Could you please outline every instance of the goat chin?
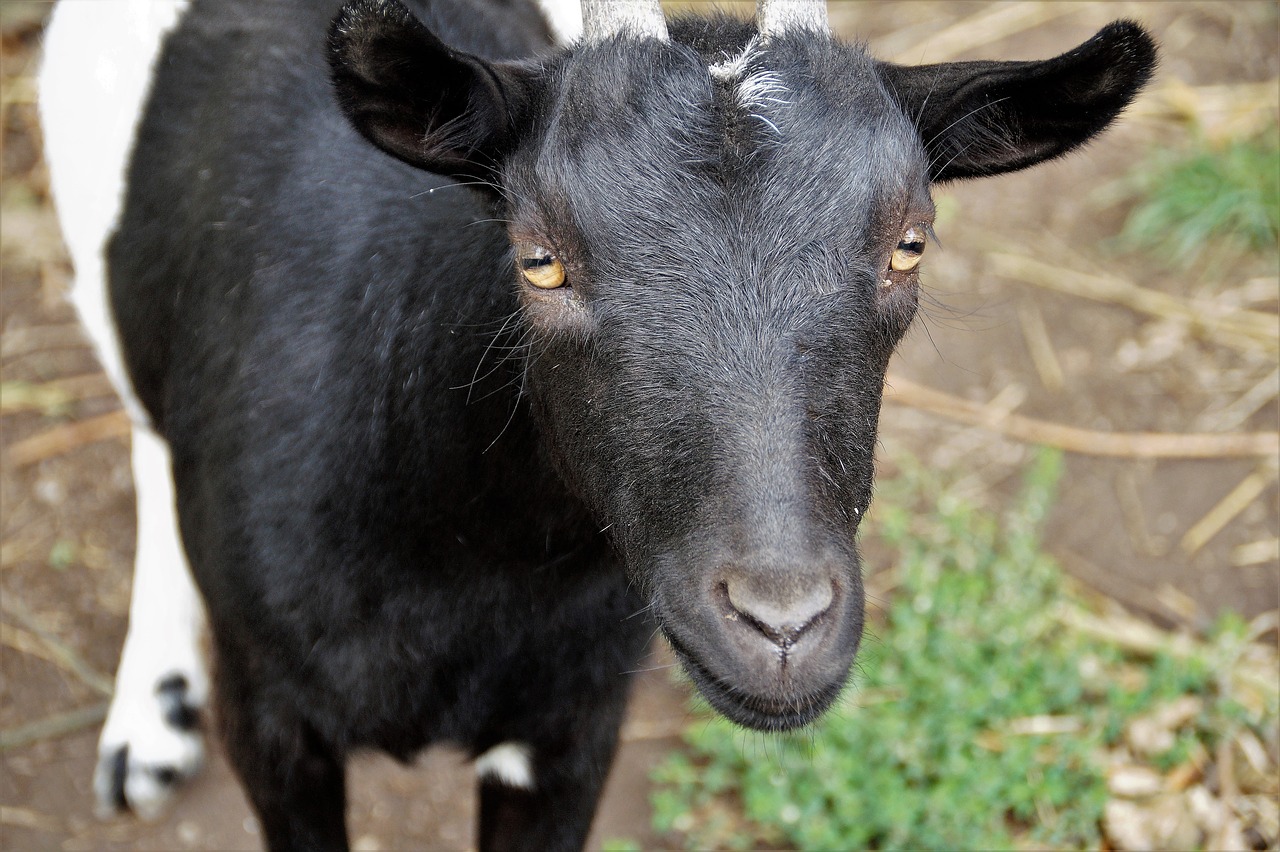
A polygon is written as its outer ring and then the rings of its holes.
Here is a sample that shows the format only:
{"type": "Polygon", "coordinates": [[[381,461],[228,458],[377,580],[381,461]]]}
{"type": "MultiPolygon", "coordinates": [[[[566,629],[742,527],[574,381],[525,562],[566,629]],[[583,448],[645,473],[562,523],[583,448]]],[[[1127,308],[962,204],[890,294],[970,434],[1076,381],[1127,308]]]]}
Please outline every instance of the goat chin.
{"type": "Polygon", "coordinates": [[[803,690],[790,686],[778,689],[774,695],[758,695],[750,693],[714,674],[668,634],[668,639],[684,669],[699,692],[715,710],[731,721],[743,727],[764,732],[782,732],[801,728],[813,722],[829,709],[839,696],[847,678],[848,668],[845,676],[821,686],[812,686],[803,690]]]}

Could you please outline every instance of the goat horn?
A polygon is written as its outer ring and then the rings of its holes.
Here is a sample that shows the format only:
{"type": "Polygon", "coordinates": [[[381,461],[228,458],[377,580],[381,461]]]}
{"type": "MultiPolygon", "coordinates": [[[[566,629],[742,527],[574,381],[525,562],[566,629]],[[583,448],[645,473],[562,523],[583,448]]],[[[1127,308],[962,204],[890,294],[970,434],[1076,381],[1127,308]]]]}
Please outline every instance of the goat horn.
{"type": "Polygon", "coordinates": [[[824,32],[829,30],[828,18],[825,0],[757,0],[757,27],[762,36],[766,38],[784,33],[789,30],[802,29],[824,32]]]}
{"type": "Polygon", "coordinates": [[[663,41],[669,40],[665,19],[658,0],[581,0],[585,38],[590,42],[601,41],[616,33],[624,31],[637,35],[650,37],[663,41]]]}

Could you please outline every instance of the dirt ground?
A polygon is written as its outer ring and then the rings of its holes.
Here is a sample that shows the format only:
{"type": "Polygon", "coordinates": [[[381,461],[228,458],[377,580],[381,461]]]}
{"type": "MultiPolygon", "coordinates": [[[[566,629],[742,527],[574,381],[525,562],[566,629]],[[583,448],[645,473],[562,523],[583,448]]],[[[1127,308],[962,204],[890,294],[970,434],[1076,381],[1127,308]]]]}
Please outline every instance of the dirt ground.
{"type": "MultiPolygon", "coordinates": [[[[1151,258],[1109,248],[1129,206],[1115,189],[1120,178],[1155,148],[1183,146],[1195,132],[1225,136],[1273,114],[1280,64],[1275,3],[831,3],[833,22],[842,34],[866,39],[877,56],[913,62],[971,58],[1027,59],[1053,55],[1081,42],[1109,20],[1127,16],[1147,23],[1164,45],[1162,68],[1152,90],[1119,126],[1082,153],[1021,175],[940,189],[942,250],[926,258],[929,305],[891,367],[891,387],[915,382],[999,411],[1100,432],[1238,432],[1275,430],[1280,416],[1275,346],[1226,340],[1212,323],[1190,323],[1035,285],[1020,258],[1034,258],[1058,270],[1117,278],[1221,312],[1247,309],[1275,316],[1280,290],[1274,262],[1244,259],[1173,275],[1151,258]]],[[[51,728],[30,745],[3,744],[0,785],[0,846],[6,849],[257,849],[256,827],[224,761],[217,754],[170,815],[156,823],[93,820],[89,784],[108,675],[114,672],[126,625],[134,531],[127,439],[120,436],[113,399],[63,297],[71,277],[46,195],[32,80],[47,2],[1,2],[3,95],[2,275],[3,474],[0,478],[1,730],[6,735],[38,721],[51,728]]],[[[1254,457],[1187,460],[1069,455],[1058,501],[1047,527],[1047,548],[1081,581],[1168,627],[1200,629],[1225,608],[1251,616],[1276,607],[1280,584],[1276,553],[1278,502],[1275,459],[1254,457]]],[[[471,772],[456,755],[432,751],[411,769],[371,756],[352,768],[351,836],[358,849],[462,849],[472,845],[471,772]]],[[[964,477],[973,495],[994,505],[1013,488],[1030,448],[992,428],[966,425],[924,410],[906,391],[887,403],[882,424],[882,477],[894,475],[893,460],[908,452],[964,477]]],[[[670,682],[665,648],[654,649],[651,671],[642,675],[591,845],[627,836],[652,849],[665,843],[648,829],[647,774],[687,719],[681,689],[670,682]]],[[[891,569],[894,555],[876,542],[873,529],[865,539],[870,572],[891,569]]]]}

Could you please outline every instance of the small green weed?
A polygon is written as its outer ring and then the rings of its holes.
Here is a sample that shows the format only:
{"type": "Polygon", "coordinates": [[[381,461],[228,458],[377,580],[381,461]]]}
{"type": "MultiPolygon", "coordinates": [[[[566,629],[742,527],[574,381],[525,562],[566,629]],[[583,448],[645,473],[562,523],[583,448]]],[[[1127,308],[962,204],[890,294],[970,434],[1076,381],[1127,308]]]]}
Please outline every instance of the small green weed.
{"type": "Polygon", "coordinates": [[[78,554],[76,542],[65,539],[58,539],[51,548],[48,558],[48,564],[56,570],[63,571],[72,566],[76,561],[78,554]]]}
{"type": "Polygon", "coordinates": [[[1119,239],[1120,248],[1142,250],[1171,268],[1187,268],[1204,257],[1218,260],[1222,255],[1244,251],[1275,253],[1280,235],[1280,133],[1274,129],[1256,138],[1234,140],[1217,149],[1202,143],[1189,152],[1158,154],[1132,176],[1132,187],[1141,198],[1128,217],[1119,239]]]}
{"type": "Polygon", "coordinates": [[[643,852],[643,847],[635,840],[628,838],[610,838],[603,841],[601,848],[601,852],[643,852]]]}
{"type": "MultiPolygon", "coordinates": [[[[956,497],[922,469],[908,470],[894,483],[885,483],[877,510],[881,533],[901,556],[900,584],[880,637],[868,636],[846,701],[810,730],[777,737],[748,733],[712,717],[687,731],[688,754],[676,754],[656,771],[655,829],[682,835],[687,848],[744,849],[784,845],[805,849],[933,849],[1097,846],[1107,792],[1105,749],[1122,736],[1128,721],[1174,696],[1214,692],[1213,660],[1157,658],[1144,669],[1115,648],[1065,628],[1056,614],[1064,599],[1064,580],[1057,566],[1041,552],[1037,530],[1050,505],[1060,467],[1060,456],[1046,453],[1029,469],[1022,498],[1002,522],[956,497]]],[[[1231,709],[1209,697],[1203,717],[1186,736],[1207,738],[1217,716],[1231,709]]],[[[1166,759],[1176,762],[1191,745],[1184,738],[1175,741],[1166,759]]]]}

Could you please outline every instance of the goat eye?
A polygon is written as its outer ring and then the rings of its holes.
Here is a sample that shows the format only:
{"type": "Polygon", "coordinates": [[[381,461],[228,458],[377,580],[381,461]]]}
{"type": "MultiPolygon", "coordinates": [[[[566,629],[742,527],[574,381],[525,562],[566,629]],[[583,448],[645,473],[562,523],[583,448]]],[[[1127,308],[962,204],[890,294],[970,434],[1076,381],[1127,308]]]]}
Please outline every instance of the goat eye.
{"type": "Polygon", "coordinates": [[[926,243],[924,229],[914,226],[907,229],[892,255],[890,265],[892,270],[900,272],[908,272],[916,268],[921,259],[926,243]]]}
{"type": "Polygon", "coordinates": [[[518,251],[517,262],[522,275],[531,285],[541,289],[554,289],[562,286],[565,282],[566,275],[563,263],[553,254],[540,246],[529,246],[518,251]]]}

